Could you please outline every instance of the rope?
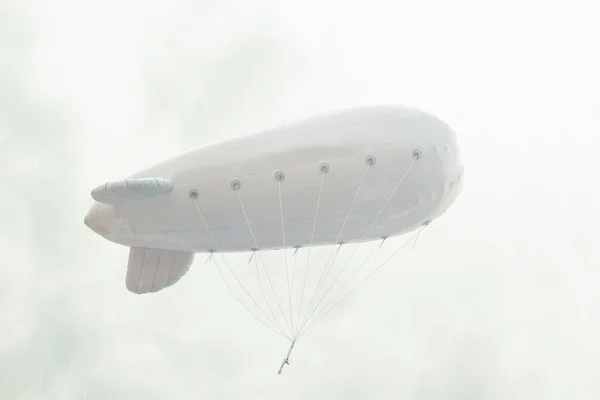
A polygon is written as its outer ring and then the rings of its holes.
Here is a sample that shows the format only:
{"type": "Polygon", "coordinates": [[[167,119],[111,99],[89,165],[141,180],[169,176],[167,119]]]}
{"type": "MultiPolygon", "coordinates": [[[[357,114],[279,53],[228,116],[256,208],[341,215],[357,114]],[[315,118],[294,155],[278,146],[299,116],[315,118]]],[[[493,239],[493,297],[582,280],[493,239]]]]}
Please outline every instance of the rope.
{"type": "MultiPolygon", "coordinates": [[[[345,268],[356,252],[362,243],[358,243],[342,268],[341,268],[336,276],[320,299],[313,308],[311,312],[307,317],[303,326],[305,326],[316,311],[321,303],[327,295],[339,277],[343,272],[345,268]]],[[[344,288],[342,286],[334,296],[340,291],[344,288]]]]}
{"type": "MultiPolygon", "coordinates": [[[[295,274],[297,262],[297,256],[299,247],[296,247],[296,248],[293,254],[294,260],[294,262],[292,268],[292,275],[290,289],[290,307],[293,307],[293,293],[295,278],[295,274]]],[[[292,310],[290,310],[290,314],[292,322],[292,327],[294,327],[293,320],[293,314],[292,310]]],[[[292,330],[292,336],[294,336],[294,330],[292,330]]]]}
{"type": "Polygon", "coordinates": [[[296,337],[299,327],[300,318],[304,295],[309,264],[312,251],[312,244],[313,244],[320,207],[320,205],[326,172],[322,171],[322,175],[317,203],[315,215],[308,252],[307,260],[303,282],[301,295],[298,313],[298,320],[295,328],[293,332],[293,336],[296,337]]]}
{"type": "MultiPolygon", "coordinates": [[[[266,313],[258,304],[251,294],[248,291],[231,268],[222,253],[221,256],[227,268],[248,296],[257,307],[277,329],[277,331],[255,315],[241,300],[233,290],[225,278],[218,266],[215,258],[215,263],[221,276],[229,289],[243,307],[262,323],[262,324],[291,341],[292,340],[276,323],[272,321],[266,313]]],[[[193,201],[205,228],[211,240],[216,251],[219,251],[219,247],[214,238],[210,230],[196,198],[194,198],[193,201]]],[[[214,256],[213,251],[210,256],[214,256]]]]}
{"type": "MultiPolygon", "coordinates": [[[[273,286],[272,282],[265,265],[261,254],[259,251],[258,255],[261,259],[261,262],[266,276],[281,313],[282,313],[285,323],[290,331],[291,332],[292,330],[288,322],[280,302],[276,292],[273,286]]],[[[250,233],[256,249],[258,251],[259,247],[254,234],[241,197],[239,190],[235,190],[242,210],[250,233]]],[[[272,312],[270,305],[269,308],[272,312]]],[[[274,318],[277,319],[274,315],[273,313],[274,318]]]]}
{"type": "MultiPolygon", "coordinates": [[[[368,172],[373,163],[372,162],[368,162],[364,172],[361,180],[356,191],[353,199],[344,219],[342,226],[336,239],[336,243],[339,243],[339,240],[342,234],[350,215],[362,187],[368,172]]],[[[330,259],[333,254],[333,250],[324,268],[315,290],[313,294],[303,321],[301,329],[306,323],[308,314],[311,309],[316,294],[320,289],[320,285],[327,269],[327,277],[330,271],[327,268],[330,259]]],[[[336,255],[337,258],[337,252],[336,255]]]]}
{"type": "Polygon", "coordinates": [[[294,315],[294,290],[297,262],[297,254],[300,246],[295,246],[294,261],[290,278],[287,249],[282,190],[283,172],[276,174],[278,185],[278,193],[285,272],[288,303],[289,321],[278,296],[262,256],[238,186],[235,191],[251,237],[254,244],[253,252],[249,262],[254,258],[256,274],[262,295],[270,315],[260,306],[239,279],[229,265],[225,257],[221,254],[224,264],[254,304],[268,321],[267,323],[250,309],[235,292],[225,277],[213,253],[219,249],[198,204],[197,193],[190,202],[193,201],[214,246],[209,259],[213,258],[218,271],[230,291],[248,312],[263,325],[291,342],[288,352],[277,373],[281,374],[284,367],[289,364],[289,358],[296,341],[330,313],[342,302],[392,259],[408,243],[414,239],[413,249],[421,231],[426,225],[369,274],[340,299],[336,301],[337,297],[364,267],[383,245],[385,236],[380,247],[370,253],[362,263],[346,280],[338,290],[334,292],[329,300],[323,303],[357,251],[379,219],[412,168],[416,159],[413,155],[413,159],[379,211],[364,233],[361,239],[331,282],[327,283],[343,244],[340,240],[365,181],[368,173],[374,163],[374,158],[367,159],[367,165],[346,214],[336,239],[339,246],[333,248],[321,272],[319,279],[303,315],[303,310],[307,279],[320,209],[325,177],[329,169],[320,168],[322,174],[303,280],[296,321],[294,315]],[[284,321],[282,325],[270,304],[262,280],[256,255],[260,257],[261,265],[284,321]]]}
{"type": "MultiPolygon", "coordinates": [[[[384,204],[380,209],[374,220],[371,223],[361,238],[361,242],[356,245],[354,250],[344,265],[340,270],[310,314],[306,319],[305,324],[311,318],[327,295],[354,255],[364,239],[365,239],[372,228],[378,221],[382,214],[402,183],[403,183],[405,179],[412,167],[415,161],[414,157],[411,162],[396,185],[384,204]]],[[[342,291],[345,285],[333,295],[333,298],[342,291]]],[[[358,271],[358,270],[351,276],[354,277],[358,271]]],[[[364,263],[358,268],[361,269],[364,263]]],[[[374,251],[371,255],[375,253],[374,251]]]]}
{"type": "Polygon", "coordinates": [[[217,262],[215,257],[213,257],[214,262],[221,277],[231,292],[236,298],[241,305],[255,318],[262,324],[277,334],[291,341],[292,339],[286,334],[279,331],[268,325],[251,311],[237,295],[233,290],[225,278],[217,262]]]}
{"type": "Polygon", "coordinates": [[[285,365],[289,365],[289,358],[294,347],[296,340],[293,340],[287,354],[282,363],[279,369],[278,374],[280,375],[285,365]]]}
{"type": "Polygon", "coordinates": [[[276,324],[279,328],[283,330],[283,328],[279,325],[279,321],[277,321],[277,317],[274,314],[274,313],[266,296],[260,275],[257,259],[257,258],[253,256],[255,255],[255,251],[254,251],[249,261],[250,262],[254,259],[255,270],[256,272],[257,278],[261,292],[261,293],[269,311],[276,322],[276,324]]]}
{"type": "MultiPolygon", "coordinates": [[[[296,340],[303,336],[307,332],[322,319],[325,317],[343,301],[362,285],[382,267],[386,264],[402,249],[410,242],[414,239],[414,235],[395,251],[371,273],[348,293],[328,310],[312,323],[303,331],[299,334],[296,340]]],[[[366,261],[362,264],[365,265],[366,261]]]]}
{"type": "Polygon", "coordinates": [[[284,257],[285,271],[287,285],[288,299],[290,319],[290,332],[293,336],[293,331],[291,328],[293,324],[292,301],[289,275],[287,259],[287,254],[285,234],[285,227],[283,211],[283,205],[281,187],[281,179],[277,179],[278,185],[279,202],[281,222],[282,236],[282,240],[284,257]]]}

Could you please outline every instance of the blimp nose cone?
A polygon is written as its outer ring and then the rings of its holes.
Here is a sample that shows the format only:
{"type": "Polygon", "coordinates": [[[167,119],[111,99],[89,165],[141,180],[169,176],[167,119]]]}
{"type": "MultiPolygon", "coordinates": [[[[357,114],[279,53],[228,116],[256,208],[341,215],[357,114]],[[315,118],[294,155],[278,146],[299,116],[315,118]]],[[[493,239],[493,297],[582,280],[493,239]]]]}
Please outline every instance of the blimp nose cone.
{"type": "Polygon", "coordinates": [[[110,206],[96,202],[88,211],[84,218],[84,224],[92,230],[97,233],[101,235],[105,235],[108,233],[113,213],[110,206]]]}

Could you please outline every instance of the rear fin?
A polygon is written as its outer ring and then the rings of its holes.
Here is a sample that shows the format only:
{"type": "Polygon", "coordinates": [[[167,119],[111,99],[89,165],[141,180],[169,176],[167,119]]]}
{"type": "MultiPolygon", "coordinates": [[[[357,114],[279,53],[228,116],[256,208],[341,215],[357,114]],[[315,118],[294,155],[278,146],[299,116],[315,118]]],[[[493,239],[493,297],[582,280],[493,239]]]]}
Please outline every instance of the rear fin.
{"type": "Polygon", "coordinates": [[[91,192],[92,198],[98,202],[110,205],[115,205],[122,204],[127,202],[144,200],[167,194],[171,192],[173,188],[173,182],[167,179],[151,177],[153,178],[128,179],[112,182],[108,182],[95,188],[91,192]]]}
{"type": "Polygon", "coordinates": [[[152,293],[157,292],[174,284],[180,280],[188,271],[194,259],[194,253],[146,248],[130,247],[129,259],[126,276],[126,286],[129,291],[138,294],[152,293]]]}

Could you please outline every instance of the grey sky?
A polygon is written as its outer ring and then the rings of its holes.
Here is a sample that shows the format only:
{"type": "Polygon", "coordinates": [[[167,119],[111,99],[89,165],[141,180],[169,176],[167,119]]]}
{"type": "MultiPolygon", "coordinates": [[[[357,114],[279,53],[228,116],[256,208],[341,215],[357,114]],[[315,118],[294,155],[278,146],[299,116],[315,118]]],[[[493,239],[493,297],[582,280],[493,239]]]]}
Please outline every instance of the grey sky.
{"type": "Polygon", "coordinates": [[[568,8],[543,2],[390,2],[278,1],[180,2],[57,1],[1,1],[0,6],[0,176],[4,184],[0,222],[0,249],[4,255],[0,277],[0,399],[269,399],[284,396],[288,399],[592,399],[600,397],[600,332],[599,259],[593,236],[600,219],[597,148],[600,144],[600,60],[595,49],[599,33],[593,2],[570,2],[568,8]],[[420,107],[445,119],[457,133],[465,165],[465,190],[449,212],[424,232],[415,249],[381,271],[300,341],[283,376],[274,374],[287,349],[286,343],[257,323],[235,301],[210,263],[199,256],[189,274],[172,288],[151,296],[133,296],[123,284],[128,250],[100,239],[82,224],[92,187],[208,141],[250,132],[323,111],[351,105],[397,103],[420,107]]]}

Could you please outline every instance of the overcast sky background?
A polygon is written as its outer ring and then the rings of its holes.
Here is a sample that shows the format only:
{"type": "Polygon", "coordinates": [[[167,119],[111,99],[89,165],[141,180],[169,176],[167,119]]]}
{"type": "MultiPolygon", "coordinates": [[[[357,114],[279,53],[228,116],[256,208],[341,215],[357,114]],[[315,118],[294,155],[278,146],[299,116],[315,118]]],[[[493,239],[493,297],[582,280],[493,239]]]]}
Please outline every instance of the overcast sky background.
{"type": "Polygon", "coordinates": [[[597,43],[600,33],[593,2],[475,1],[364,2],[320,1],[54,1],[0,0],[0,177],[3,184],[0,229],[0,399],[374,399],[600,399],[600,259],[594,234],[599,223],[600,73],[597,43]],[[211,264],[198,257],[192,269],[176,286],[153,296],[136,296],[126,292],[124,280],[128,249],[107,242],[82,225],[91,188],[208,141],[243,134],[309,115],[351,105],[384,103],[407,104],[440,116],[457,132],[465,165],[465,189],[451,210],[423,233],[415,250],[381,271],[299,343],[283,376],[276,374],[287,344],[252,319],[230,294],[211,264]]]}

